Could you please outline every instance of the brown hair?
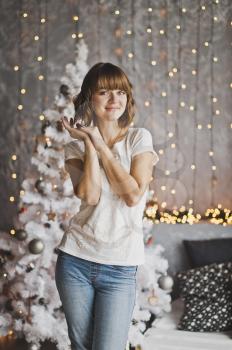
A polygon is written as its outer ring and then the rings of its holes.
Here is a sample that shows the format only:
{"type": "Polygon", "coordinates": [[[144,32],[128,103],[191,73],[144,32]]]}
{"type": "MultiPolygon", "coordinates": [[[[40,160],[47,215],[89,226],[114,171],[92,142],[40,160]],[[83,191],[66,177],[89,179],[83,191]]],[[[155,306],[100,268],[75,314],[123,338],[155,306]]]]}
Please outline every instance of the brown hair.
{"type": "Polygon", "coordinates": [[[115,89],[124,90],[127,95],[127,103],[126,108],[123,114],[118,121],[118,126],[121,128],[129,128],[130,125],[134,118],[134,100],[132,96],[132,85],[124,72],[117,66],[110,63],[97,63],[89,70],[84,79],[82,84],[80,93],[74,97],[73,101],[75,109],[75,122],[78,121],[82,124],[89,126],[93,120],[93,125],[96,125],[95,120],[95,116],[92,108],[91,107],[91,100],[93,93],[100,89],[108,89],[112,90],[115,89]]]}

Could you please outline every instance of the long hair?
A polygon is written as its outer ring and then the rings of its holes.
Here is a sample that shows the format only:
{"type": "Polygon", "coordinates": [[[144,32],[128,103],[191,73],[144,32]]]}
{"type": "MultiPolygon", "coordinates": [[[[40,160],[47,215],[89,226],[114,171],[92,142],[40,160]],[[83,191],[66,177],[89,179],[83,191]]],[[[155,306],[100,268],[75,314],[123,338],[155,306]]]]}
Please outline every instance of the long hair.
{"type": "Polygon", "coordinates": [[[74,121],[89,126],[93,121],[93,125],[96,125],[95,116],[92,106],[91,100],[92,96],[97,90],[102,89],[107,89],[112,90],[116,89],[125,91],[127,95],[127,102],[125,110],[122,116],[118,120],[118,126],[121,128],[128,128],[132,122],[134,118],[134,100],[132,94],[132,85],[129,80],[125,73],[117,66],[110,63],[97,63],[89,70],[84,79],[82,84],[80,93],[76,96],[73,99],[75,110],[75,116],[74,121]]]}

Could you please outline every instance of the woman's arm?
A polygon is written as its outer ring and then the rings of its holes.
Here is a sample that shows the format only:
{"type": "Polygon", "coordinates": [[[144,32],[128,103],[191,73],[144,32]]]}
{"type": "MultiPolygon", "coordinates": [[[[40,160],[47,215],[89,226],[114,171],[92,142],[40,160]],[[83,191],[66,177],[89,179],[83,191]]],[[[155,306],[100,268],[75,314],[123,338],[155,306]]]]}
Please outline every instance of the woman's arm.
{"type": "Polygon", "coordinates": [[[90,205],[96,205],[99,200],[101,193],[101,176],[99,163],[97,153],[94,147],[90,141],[85,141],[85,155],[84,162],[79,159],[70,159],[65,162],[65,169],[69,172],[73,186],[74,192],[76,196],[84,200],[90,205]]]}
{"type": "Polygon", "coordinates": [[[130,174],[121,166],[120,162],[115,159],[110,149],[105,145],[100,148],[99,152],[106,175],[111,186],[114,192],[118,195],[125,201],[128,206],[133,206],[137,204],[144,193],[146,189],[152,178],[152,167],[153,169],[152,160],[153,156],[151,152],[145,152],[135,156],[132,159],[130,174]]]}

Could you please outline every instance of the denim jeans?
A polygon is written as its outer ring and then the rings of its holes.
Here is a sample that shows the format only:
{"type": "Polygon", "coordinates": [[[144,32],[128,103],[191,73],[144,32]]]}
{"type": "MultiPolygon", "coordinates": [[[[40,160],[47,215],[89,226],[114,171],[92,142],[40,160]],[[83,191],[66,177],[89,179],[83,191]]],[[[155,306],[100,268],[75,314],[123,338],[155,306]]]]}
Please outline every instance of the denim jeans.
{"type": "Polygon", "coordinates": [[[135,303],[136,293],[136,278],[137,266],[128,266],[101,264],[93,262],[73,256],[62,251],[59,251],[56,266],[55,276],[56,284],[62,304],[68,328],[68,333],[71,343],[71,350],[124,350],[126,346],[129,328],[135,303]]]}

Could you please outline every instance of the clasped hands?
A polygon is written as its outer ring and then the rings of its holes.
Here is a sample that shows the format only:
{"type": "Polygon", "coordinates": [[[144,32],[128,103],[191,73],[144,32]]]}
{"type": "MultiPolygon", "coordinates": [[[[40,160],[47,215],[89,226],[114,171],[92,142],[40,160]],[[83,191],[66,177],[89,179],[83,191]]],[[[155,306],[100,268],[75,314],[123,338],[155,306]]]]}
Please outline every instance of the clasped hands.
{"type": "Polygon", "coordinates": [[[67,117],[63,116],[65,117],[60,118],[63,126],[69,133],[72,138],[82,140],[85,142],[90,140],[92,143],[95,149],[99,152],[102,148],[106,146],[106,144],[97,126],[91,127],[82,126],[82,125],[78,123],[74,123],[74,122],[73,118],[70,118],[70,122],[69,122],[67,117]]]}

